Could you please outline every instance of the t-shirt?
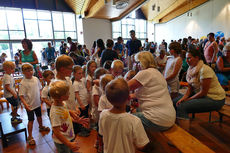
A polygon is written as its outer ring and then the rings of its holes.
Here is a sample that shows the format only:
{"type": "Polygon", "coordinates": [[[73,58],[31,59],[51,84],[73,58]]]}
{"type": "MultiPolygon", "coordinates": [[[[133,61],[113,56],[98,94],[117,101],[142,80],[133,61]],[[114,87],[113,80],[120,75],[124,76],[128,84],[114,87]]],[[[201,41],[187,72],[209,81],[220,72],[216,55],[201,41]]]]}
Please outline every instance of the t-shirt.
{"type": "Polygon", "coordinates": [[[208,91],[207,96],[215,100],[221,100],[225,98],[226,96],[225,97],[225,92],[223,88],[221,86],[216,75],[212,69],[208,66],[204,64],[200,70],[199,76],[200,74],[200,80],[204,79],[211,78],[211,82],[210,87],[208,91]]]}
{"type": "Polygon", "coordinates": [[[140,104],[140,108],[144,116],[153,123],[164,127],[170,127],[175,123],[176,115],[175,109],[174,109],[172,101],[167,88],[167,83],[165,79],[161,73],[157,70],[153,68],[147,68],[149,69],[142,70],[137,73],[137,74],[133,79],[137,80],[142,86],[136,90],[136,94],[138,101],[140,104]]]}
{"type": "Polygon", "coordinates": [[[99,127],[99,134],[103,135],[104,149],[104,153],[134,153],[135,151],[135,146],[139,148],[143,147],[150,142],[147,136],[143,126],[140,119],[137,117],[133,115],[126,113],[115,114],[110,112],[109,110],[105,110],[100,114],[99,127]]]}
{"type": "Polygon", "coordinates": [[[9,98],[13,96],[10,92],[5,89],[5,85],[9,84],[11,89],[16,93],[15,88],[15,84],[14,79],[11,75],[7,74],[4,74],[2,81],[3,83],[4,92],[4,96],[5,98],[9,98]]]}
{"type": "MultiPolygon", "coordinates": [[[[60,106],[52,105],[50,112],[50,117],[51,125],[52,127],[56,127],[60,126],[60,129],[59,129],[62,135],[70,141],[74,139],[75,137],[75,136],[74,132],[71,118],[69,112],[64,106],[60,106]]],[[[54,142],[59,144],[63,144],[53,133],[53,140],[54,142]]]]}
{"type": "Polygon", "coordinates": [[[91,112],[92,118],[93,120],[98,121],[99,117],[98,111],[98,107],[94,104],[94,96],[96,95],[100,97],[101,96],[101,92],[99,87],[96,85],[95,84],[92,88],[92,108],[91,112]]]}
{"type": "MultiPolygon", "coordinates": [[[[157,64],[162,64],[160,65],[165,64],[166,64],[167,60],[167,56],[165,55],[162,60],[159,55],[158,57],[157,55],[156,60],[157,64]]],[[[160,67],[158,68],[162,73],[164,69],[165,68],[160,67]]]]}
{"type": "MultiPolygon", "coordinates": [[[[49,99],[47,100],[51,101],[51,97],[49,95],[49,86],[46,85],[42,90],[41,97],[44,98],[49,99]]],[[[48,108],[49,110],[50,106],[46,104],[47,110],[48,108]]]]}
{"type": "Polygon", "coordinates": [[[33,110],[39,107],[40,107],[41,103],[40,98],[40,91],[42,87],[40,83],[40,82],[37,77],[32,76],[32,78],[30,79],[23,78],[21,82],[20,81],[21,85],[19,91],[19,96],[22,96],[23,95],[26,102],[30,107],[31,110],[33,110]]]}
{"type": "Polygon", "coordinates": [[[117,52],[116,52],[113,50],[109,49],[105,49],[102,53],[101,58],[101,65],[104,66],[102,65],[106,62],[105,61],[109,60],[113,61],[114,59],[118,59],[118,55],[117,52]]]}
{"type": "MultiPolygon", "coordinates": [[[[87,89],[85,83],[85,78],[82,78],[81,81],[74,81],[73,85],[76,93],[77,91],[79,94],[79,98],[80,96],[81,101],[85,107],[86,106],[88,105],[88,94],[87,89]]],[[[76,102],[78,107],[80,106],[76,98],[76,102]]]]}
{"type": "Polygon", "coordinates": [[[119,50],[120,55],[121,54],[123,49],[123,45],[117,42],[116,42],[113,49],[115,50],[119,50]]]}
{"type": "Polygon", "coordinates": [[[128,50],[128,55],[130,56],[134,54],[139,52],[139,48],[143,45],[141,45],[141,41],[137,39],[131,40],[133,39],[131,39],[127,41],[126,46],[128,50]]]}
{"type": "Polygon", "coordinates": [[[99,100],[98,109],[98,111],[102,111],[106,109],[111,109],[113,106],[108,100],[105,94],[102,94],[99,100]]]}

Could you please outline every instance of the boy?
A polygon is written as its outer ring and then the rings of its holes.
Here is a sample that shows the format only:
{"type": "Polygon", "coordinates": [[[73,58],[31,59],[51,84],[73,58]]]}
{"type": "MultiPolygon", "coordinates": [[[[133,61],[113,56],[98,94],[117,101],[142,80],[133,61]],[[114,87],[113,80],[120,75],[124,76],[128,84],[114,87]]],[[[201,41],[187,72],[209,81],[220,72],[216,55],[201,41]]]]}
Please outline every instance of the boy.
{"type": "MultiPolygon", "coordinates": [[[[50,88],[49,92],[54,101],[52,106],[51,109],[50,115],[51,123],[53,131],[53,139],[58,152],[59,153],[71,153],[77,151],[78,151],[79,148],[76,141],[74,140],[75,138],[72,121],[76,122],[69,114],[69,110],[66,109],[64,105],[64,101],[67,101],[69,97],[69,86],[63,81],[55,81],[50,84],[50,88]]],[[[87,125],[87,121],[83,120],[79,121],[81,122],[77,121],[77,122],[83,124],[85,126],[87,125]]]]}
{"type": "Polygon", "coordinates": [[[46,83],[45,87],[42,89],[42,93],[41,95],[42,101],[46,103],[47,113],[48,117],[50,117],[50,109],[52,102],[52,101],[48,93],[49,91],[49,85],[51,81],[54,77],[54,73],[50,70],[45,70],[42,75],[43,77],[43,79],[46,83]]]}
{"type": "Polygon", "coordinates": [[[113,106],[113,108],[109,110],[105,110],[100,114],[99,127],[99,133],[103,136],[104,148],[104,153],[135,153],[135,147],[140,150],[144,149],[144,147],[150,142],[146,134],[143,126],[140,119],[133,115],[126,113],[126,105],[129,101],[129,88],[127,83],[123,78],[118,78],[113,80],[107,85],[105,90],[106,92],[106,96],[109,101],[113,106]]]}
{"type": "Polygon", "coordinates": [[[124,67],[124,63],[120,60],[114,60],[111,65],[111,72],[114,77],[117,77],[122,76],[124,67]]]}
{"type": "Polygon", "coordinates": [[[17,118],[17,111],[19,103],[17,94],[15,88],[14,78],[10,75],[15,72],[15,65],[14,63],[10,61],[7,61],[3,63],[3,69],[5,72],[4,77],[3,75],[3,80],[4,96],[9,103],[13,106],[12,114],[11,123],[20,123],[23,121],[19,118],[17,118]]]}
{"type": "Polygon", "coordinates": [[[29,122],[28,123],[28,132],[29,136],[28,137],[28,141],[29,145],[34,145],[36,144],[34,138],[33,140],[32,134],[34,118],[34,112],[36,115],[39,126],[39,130],[40,132],[44,131],[48,131],[50,130],[49,127],[47,127],[43,126],[42,122],[41,113],[41,105],[40,96],[41,86],[40,82],[37,78],[33,76],[33,66],[31,65],[32,64],[26,63],[22,65],[22,72],[24,75],[24,77],[21,82],[21,86],[19,90],[19,95],[21,100],[24,105],[27,112],[29,122]]]}

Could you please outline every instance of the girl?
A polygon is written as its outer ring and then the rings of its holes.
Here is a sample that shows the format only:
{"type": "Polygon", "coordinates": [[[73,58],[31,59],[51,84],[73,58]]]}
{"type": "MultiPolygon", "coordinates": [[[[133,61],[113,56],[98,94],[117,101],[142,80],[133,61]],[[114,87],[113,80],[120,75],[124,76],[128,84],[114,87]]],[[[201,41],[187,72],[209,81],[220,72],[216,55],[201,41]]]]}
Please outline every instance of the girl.
{"type": "MultiPolygon", "coordinates": [[[[84,117],[88,118],[89,100],[89,96],[87,92],[87,90],[85,84],[85,78],[83,78],[83,70],[81,66],[77,65],[73,67],[73,80],[71,81],[74,81],[73,84],[75,91],[75,97],[77,101],[76,101],[81,113],[80,116],[84,116],[84,117]]],[[[90,131],[79,124],[79,127],[80,133],[77,135],[85,137],[89,136],[90,132],[90,131]]]]}
{"type": "Polygon", "coordinates": [[[97,66],[96,62],[92,60],[91,60],[87,62],[86,69],[86,86],[88,93],[90,93],[92,89],[93,77],[95,69],[96,71],[97,66]]]}

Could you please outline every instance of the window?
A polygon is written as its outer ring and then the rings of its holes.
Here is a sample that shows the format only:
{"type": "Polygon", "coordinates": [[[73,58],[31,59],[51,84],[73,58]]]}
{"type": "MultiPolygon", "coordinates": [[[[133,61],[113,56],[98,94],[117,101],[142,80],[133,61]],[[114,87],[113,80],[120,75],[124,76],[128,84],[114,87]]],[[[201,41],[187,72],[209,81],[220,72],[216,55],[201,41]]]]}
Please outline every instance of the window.
{"type": "Polygon", "coordinates": [[[4,7],[0,7],[0,53],[5,52],[8,60],[13,60],[14,56],[18,49],[22,50],[21,40],[25,38],[32,40],[33,45],[33,49],[36,53],[39,61],[41,61],[41,55],[40,51],[48,46],[46,43],[51,42],[55,44],[54,47],[59,51],[59,45],[61,40],[65,40],[67,37],[71,37],[75,42],[77,39],[76,16],[74,13],[70,13],[51,11],[30,9],[10,8],[4,7]]]}

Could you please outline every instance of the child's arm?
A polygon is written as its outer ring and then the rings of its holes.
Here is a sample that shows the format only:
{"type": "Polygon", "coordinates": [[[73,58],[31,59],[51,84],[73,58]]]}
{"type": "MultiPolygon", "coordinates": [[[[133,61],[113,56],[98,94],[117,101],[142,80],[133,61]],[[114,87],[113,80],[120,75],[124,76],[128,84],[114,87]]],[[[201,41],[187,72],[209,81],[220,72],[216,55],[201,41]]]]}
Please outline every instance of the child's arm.
{"type": "Polygon", "coordinates": [[[93,95],[93,101],[96,106],[97,107],[98,107],[100,96],[98,95],[93,95]]]}
{"type": "Polygon", "coordinates": [[[52,103],[51,105],[51,101],[46,98],[42,98],[42,101],[46,103],[47,105],[51,107],[52,103]]]}
{"type": "Polygon", "coordinates": [[[60,126],[56,127],[53,127],[53,129],[52,127],[54,135],[64,144],[67,146],[74,152],[79,150],[79,147],[76,141],[72,142],[71,142],[62,135],[60,131],[60,126]]]}
{"type": "Polygon", "coordinates": [[[89,122],[89,118],[84,118],[84,116],[80,117],[77,118],[79,119],[73,119],[72,117],[72,121],[78,123],[78,124],[82,124],[84,127],[88,128],[89,122]]]}
{"type": "Polygon", "coordinates": [[[22,94],[20,97],[21,102],[24,104],[25,108],[27,111],[31,111],[30,107],[31,106],[27,104],[25,98],[24,100],[24,96],[22,94]]]}
{"type": "Polygon", "coordinates": [[[77,101],[79,104],[81,109],[84,110],[85,110],[85,107],[82,102],[79,95],[79,91],[77,91],[75,92],[75,96],[77,100],[77,101]]]}
{"type": "Polygon", "coordinates": [[[4,87],[7,91],[11,93],[16,100],[17,97],[17,93],[10,88],[10,84],[6,84],[4,87]]]}
{"type": "Polygon", "coordinates": [[[91,87],[91,82],[88,80],[87,79],[86,86],[88,93],[90,93],[92,86],[91,87]]]}

